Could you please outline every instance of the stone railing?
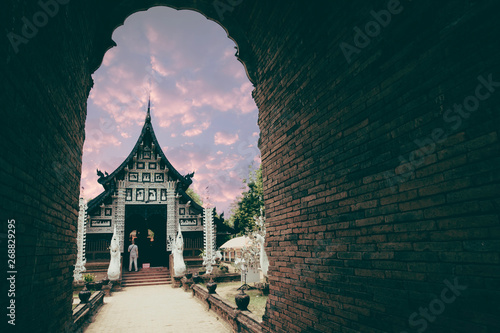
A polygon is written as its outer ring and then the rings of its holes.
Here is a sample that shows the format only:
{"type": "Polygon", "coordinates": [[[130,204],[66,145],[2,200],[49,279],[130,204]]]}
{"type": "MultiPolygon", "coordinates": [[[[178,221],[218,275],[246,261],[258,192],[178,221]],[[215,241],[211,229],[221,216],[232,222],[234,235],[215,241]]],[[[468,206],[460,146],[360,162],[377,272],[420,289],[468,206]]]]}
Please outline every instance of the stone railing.
{"type": "Polygon", "coordinates": [[[105,293],[103,291],[99,291],[93,293],[90,298],[88,303],[81,303],[76,306],[73,310],[73,332],[78,333],[83,332],[84,328],[91,318],[96,312],[103,303],[105,293]]]}
{"type": "Polygon", "coordinates": [[[194,284],[191,289],[194,297],[206,305],[208,309],[213,311],[227,322],[232,328],[234,332],[262,333],[262,328],[260,323],[255,319],[251,317],[251,313],[248,311],[242,311],[228,303],[216,294],[209,294],[207,290],[199,285],[194,284]]]}

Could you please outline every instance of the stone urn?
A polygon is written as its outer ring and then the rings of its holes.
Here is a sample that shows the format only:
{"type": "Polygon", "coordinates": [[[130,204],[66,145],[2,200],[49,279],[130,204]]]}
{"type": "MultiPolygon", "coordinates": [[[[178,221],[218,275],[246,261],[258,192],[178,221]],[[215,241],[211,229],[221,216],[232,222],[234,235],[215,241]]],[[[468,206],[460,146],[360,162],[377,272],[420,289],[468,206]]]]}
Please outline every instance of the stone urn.
{"type": "Polygon", "coordinates": [[[212,277],[209,282],[206,285],[209,294],[214,294],[216,293],[217,283],[214,282],[212,277]]]}
{"type": "Polygon", "coordinates": [[[79,298],[82,304],[83,303],[88,303],[89,300],[91,295],[91,291],[88,290],[86,286],[79,292],[79,298]]]}
{"type": "Polygon", "coordinates": [[[247,310],[250,300],[250,296],[246,294],[245,293],[243,289],[241,289],[239,294],[235,295],[235,302],[239,310],[247,310]]]}

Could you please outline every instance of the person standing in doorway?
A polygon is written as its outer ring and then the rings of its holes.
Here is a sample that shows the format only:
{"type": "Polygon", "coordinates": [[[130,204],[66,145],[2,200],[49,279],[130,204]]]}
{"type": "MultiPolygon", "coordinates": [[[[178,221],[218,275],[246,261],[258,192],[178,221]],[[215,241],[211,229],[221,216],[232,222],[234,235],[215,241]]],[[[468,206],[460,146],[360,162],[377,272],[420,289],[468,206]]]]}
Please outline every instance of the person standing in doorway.
{"type": "Polygon", "coordinates": [[[135,270],[137,273],[138,269],[137,261],[138,257],[138,247],[139,246],[135,245],[135,239],[132,239],[132,243],[128,248],[128,252],[130,253],[129,264],[129,273],[132,269],[132,263],[136,264],[135,265],[135,270]]]}

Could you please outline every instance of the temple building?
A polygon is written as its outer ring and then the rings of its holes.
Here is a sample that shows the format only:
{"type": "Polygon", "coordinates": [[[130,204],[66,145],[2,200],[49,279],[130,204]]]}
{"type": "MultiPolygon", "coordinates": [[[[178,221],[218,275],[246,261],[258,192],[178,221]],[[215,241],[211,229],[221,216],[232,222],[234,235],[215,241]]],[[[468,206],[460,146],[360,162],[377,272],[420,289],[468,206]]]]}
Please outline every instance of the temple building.
{"type": "MultiPolygon", "coordinates": [[[[168,266],[168,259],[179,224],[184,238],[184,255],[187,259],[198,257],[203,247],[203,207],[196,203],[186,192],[191,184],[194,173],[183,175],[177,171],[167,158],[158,142],[151,122],[150,105],[148,105],[146,119],[137,142],[128,156],[118,168],[109,174],[97,170],[99,177],[98,181],[104,188],[103,192],[88,202],[86,213],[86,261],[103,260],[109,259],[109,246],[115,226],[119,236],[121,252],[126,252],[133,238],[139,247],[140,254],[139,259],[141,265],[146,263],[155,266],[168,266]]],[[[123,266],[128,267],[128,255],[123,255],[123,266]]]]}

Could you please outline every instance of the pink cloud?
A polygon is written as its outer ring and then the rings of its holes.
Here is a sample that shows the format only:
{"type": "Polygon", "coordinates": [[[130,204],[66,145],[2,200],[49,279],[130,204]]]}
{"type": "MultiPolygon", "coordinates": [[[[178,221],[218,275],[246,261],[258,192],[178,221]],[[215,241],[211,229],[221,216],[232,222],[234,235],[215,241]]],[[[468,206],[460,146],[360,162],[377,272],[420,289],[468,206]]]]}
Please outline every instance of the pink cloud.
{"type": "Polygon", "coordinates": [[[220,88],[218,84],[209,80],[189,80],[183,79],[176,82],[175,85],[185,102],[189,102],[190,106],[201,108],[209,106],[218,111],[226,112],[231,111],[242,114],[246,114],[257,110],[255,103],[251,95],[253,88],[252,84],[248,82],[242,83],[239,87],[228,90],[220,88]]]}
{"type": "Polygon", "coordinates": [[[238,164],[243,158],[244,157],[238,155],[232,154],[232,155],[224,157],[213,158],[208,162],[205,165],[207,169],[212,170],[228,170],[233,169],[238,166],[238,164]]]}
{"type": "MultiPolygon", "coordinates": [[[[150,58],[150,62],[152,70],[161,75],[162,77],[166,77],[175,74],[175,71],[167,69],[167,67],[163,64],[162,64],[160,60],[156,57],[152,55],[150,58]]],[[[161,81],[161,79],[159,78],[153,78],[159,81],[161,81]]],[[[157,82],[160,83],[162,82],[157,82]]]]}
{"type": "Polygon", "coordinates": [[[120,141],[112,134],[106,133],[99,129],[91,129],[87,131],[84,146],[84,152],[87,153],[96,153],[96,154],[100,153],[101,149],[107,147],[112,146],[116,147],[121,145],[121,141],[120,141]]]}
{"type": "Polygon", "coordinates": [[[216,145],[231,145],[235,143],[238,139],[238,134],[232,134],[221,132],[217,132],[214,137],[214,141],[216,145]]]}
{"type": "Polygon", "coordinates": [[[210,127],[210,122],[206,121],[201,124],[193,126],[194,127],[190,129],[185,131],[183,134],[183,136],[191,137],[199,135],[204,132],[204,131],[210,127]]]}
{"type": "Polygon", "coordinates": [[[97,178],[96,169],[100,169],[102,172],[107,171],[110,173],[115,170],[118,165],[122,162],[121,157],[114,156],[109,162],[101,162],[97,163],[93,160],[83,165],[82,169],[82,173],[81,186],[84,188],[83,195],[85,199],[91,199],[95,197],[99,194],[104,190],[101,184],[97,182],[98,176],[97,178]]]}

